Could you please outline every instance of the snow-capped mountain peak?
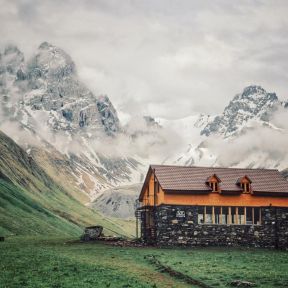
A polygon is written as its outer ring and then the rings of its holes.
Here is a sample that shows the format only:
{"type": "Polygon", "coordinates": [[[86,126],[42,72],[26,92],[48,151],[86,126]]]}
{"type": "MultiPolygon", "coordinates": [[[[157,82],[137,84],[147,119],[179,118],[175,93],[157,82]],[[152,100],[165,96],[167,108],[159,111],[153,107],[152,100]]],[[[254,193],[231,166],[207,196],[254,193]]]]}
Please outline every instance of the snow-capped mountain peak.
{"type": "Polygon", "coordinates": [[[280,104],[279,100],[275,93],[269,93],[265,91],[261,86],[252,85],[245,88],[242,93],[238,94],[231,100],[229,104],[224,110],[223,114],[218,116],[201,131],[201,134],[208,136],[211,134],[217,134],[222,135],[226,137],[232,136],[240,132],[243,127],[247,126],[248,122],[252,120],[262,121],[266,122],[269,117],[269,115],[276,106],[280,104]]]}
{"type": "MultiPolygon", "coordinates": [[[[6,80],[3,86],[6,90],[12,89],[7,94],[13,95],[17,94],[18,98],[22,99],[17,108],[17,117],[21,120],[23,124],[33,126],[35,122],[39,122],[39,114],[41,119],[46,119],[49,126],[55,131],[68,131],[74,133],[83,133],[98,134],[102,132],[110,135],[120,130],[119,120],[115,109],[107,96],[96,97],[78,78],[75,64],[70,56],[63,50],[44,41],[39,47],[34,56],[23,66],[16,69],[16,64],[19,66],[16,56],[23,55],[16,47],[5,50],[2,62],[4,67],[9,67],[5,56],[6,54],[13,55],[13,64],[15,69],[10,69],[12,74],[8,81],[6,76],[2,78],[6,80]]],[[[24,57],[20,58],[22,62],[24,61],[24,57]]]]}
{"type": "Polygon", "coordinates": [[[32,58],[29,64],[31,72],[35,72],[37,69],[39,73],[31,74],[31,76],[43,76],[48,74],[53,75],[58,78],[61,78],[67,76],[76,72],[75,65],[70,56],[66,52],[61,49],[46,42],[43,42],[39,47],[35,57],[32,58]]]}
{"type": "MultiPolygon", "coordinates": [[[[46,152],[54,170],[59,161],[56,156],[58,152],[64,160],[61,169],[68,170],[72,182],[92,198],[96,197],[101,191],[123,183],[128,184],[139,181],[143,173],[138,171],[139,162],[131,157],[108,153],[102,146],[113,141],[114,137],[121,133],[121,127],[116,110],[107,95],[95,95],[79,80],[75,64],[72,59],[64,50],[46,42],[43,42],[29,61],[25,63],[23,53],[16,47],[7,48],[1,56],[0,63],[0,127],[26,149],[33,151],[34,145],[46,152]],[[9,131],[12,123],[17,126],[16,133],[9,131]],[[21,133],[19,137],[18,129],[21,133]]],[[[41,158],[44,152],[38,152],[41,158]]]]}

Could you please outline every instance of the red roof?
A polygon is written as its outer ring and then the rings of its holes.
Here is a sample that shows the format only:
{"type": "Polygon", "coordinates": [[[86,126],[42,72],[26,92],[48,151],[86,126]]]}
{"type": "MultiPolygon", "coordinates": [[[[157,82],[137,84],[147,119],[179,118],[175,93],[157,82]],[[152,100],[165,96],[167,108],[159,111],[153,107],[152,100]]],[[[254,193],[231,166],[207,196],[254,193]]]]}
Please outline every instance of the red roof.
{"type": "Polygon", "coordinates": [[[211,191],[210,187],[207,184],[207,179],[213,175],[216,174],[221,181],[220,186],[221,191],[242,191],[241,187],[237,184],[237,180],[245,176],[251,180],[252,192],[267,193],[271,192],[279,194],[288,193],[288,182],[277,169],[252,169],[230,168],[200,167],[174,166],[160,165],[151,165],[150,169],[154,170],[157,178],[163,190],[169,191],[211,191]]]}

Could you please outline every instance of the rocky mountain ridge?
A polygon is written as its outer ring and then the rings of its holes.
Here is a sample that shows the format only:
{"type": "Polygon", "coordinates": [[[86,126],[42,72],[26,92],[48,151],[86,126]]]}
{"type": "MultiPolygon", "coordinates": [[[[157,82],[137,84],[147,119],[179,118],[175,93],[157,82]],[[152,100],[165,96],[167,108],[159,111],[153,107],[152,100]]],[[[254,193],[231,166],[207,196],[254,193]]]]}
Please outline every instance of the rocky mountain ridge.
{"type": "Polygon", "coordinates": [[[288,127],[287,123],[288,115],[287,102],[280,101],[275,93],[268,93],[261,86],[252,85],[245,88],[242,93],[236,95],[225,108],[222,114],[212,118],[205,126],[195,130],[195,125],[191,133],[190,141],[187,145],[187,150],[168,158],[168,162],[180,165],[224,166],[231,167],[270,168],[275,168],[281,170],[287,168],[288,156],[284,148],[287,144],[287,139],[288,127]],[[280,142],[275,145],[274,141],[280,142]]]}
{"type": "Polygon", "coordinates": [[[102,131],[108,134],[112,134],[120,130],[119,120],[115,109],[107,96],[100,96],[96,97],[84,84],[79,81],[75,65],[70,56],[61,49],[44,41],[39,47],[35,55],[25,64],[23,53],[16,47],[11,46],[5,50],[0,63],[1,70],[2,88],[5,92],[8,103],[10,97],[16,98],[19,102],[16,108],[17,118],[26,125],[33,125],[32,119],[36,117],[38,111],[40,111],[42,117],[46,117],[47,122],[53,130],[57,131],[61,130],[76,133],[87,131],[96,133],[102,131]]]}
{"type": "Polygon", "coordinates": [[[107,96],[103,95],[96,96],[79,80],[75,63],[67,53],[61,49],[44,41],[39,47],[34,56],[26,62],[23,53],[15,46],[8,46],[0,58],[0,127],[6,132],[33,156],[38,157],[38,161],[43,162],[38,155],[48,157],[50,171],[57,168],[55,155],[62,154],[63,161],[68,165],[70,173],[74,179],[74,185],[78,187],[78,191],[84,190],[92,200],[105,190],[117,185],[141,181],[142,174],[141,165],[137,159],[120,155],[109,155],[109,149],[104,149],[108,143],[113,142],[113,138],[122,133],[119,119],[116,110],[107,96]],[[34,153],[42,149],[46,153],[34,153]]]}
{"type": "Polygon", "coordinates": [[[236,95],[225,108],[222,115],[218,116],[201,131],[201,135],[208,136],[212,134],[218,134],[222,135],[226,137],[232,136],[236,134],[244,127],[248,125],[249,121],[253,120],[254,121],[256,120],[264,122],[269,122],[269,115],[272,114],[274,109],[277,109],[277,106],[281,104],[277,97],[275,93],[267,93],[263,88],[259,86],[252,85],[245,88],[242,93],[236,95]]]}

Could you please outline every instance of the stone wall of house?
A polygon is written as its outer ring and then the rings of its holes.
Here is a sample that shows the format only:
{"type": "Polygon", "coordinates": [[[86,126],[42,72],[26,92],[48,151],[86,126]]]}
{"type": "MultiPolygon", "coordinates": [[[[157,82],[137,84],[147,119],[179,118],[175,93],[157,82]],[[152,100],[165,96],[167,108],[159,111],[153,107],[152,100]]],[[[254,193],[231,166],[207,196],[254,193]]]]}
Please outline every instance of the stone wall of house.
{"type": "Polygon", "coordinates": [[[154,244],[156,236],[156,230],[154,225],[154,221],[151,219],[155,219],[153,218],[156,217],[156,213],[154,214],[155,209],[154,207],[150,207],[150,208],[145,209],[140,212],[141,218],[140,217],[141,221],[140,227],[141,231],[140,236],[141,234],[141,239],[148,244],[154,244]]]}
{"type": "Polygon", "coordinates": [[[240,225],[198,224],[198,206],[184,206],[162,205],[157,207],[156,214],[156,244],[159,246],[241,246],[262,247],[288,249],[288,208],[284,208],[266,207],[261,209],[262,225],[240,225]]]}
{"type": "Polygon", "coordinates": [[[288,208],[281,208],[283,209],[277,208],[276,213],[276,227],[277,237],[276,235],[277,240],[275,241],[277,241],[275,246],[278,248],[283,249],[288,249],[288,208]]]}

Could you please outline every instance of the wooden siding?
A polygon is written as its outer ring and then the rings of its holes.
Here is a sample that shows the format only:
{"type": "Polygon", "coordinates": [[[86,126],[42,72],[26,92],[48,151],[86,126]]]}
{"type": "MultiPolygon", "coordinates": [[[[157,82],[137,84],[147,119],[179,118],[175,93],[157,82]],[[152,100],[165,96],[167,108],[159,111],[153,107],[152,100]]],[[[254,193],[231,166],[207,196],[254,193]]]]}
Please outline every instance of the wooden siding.
{"type": "Polygon", "coordinates": [[[223,195],[216,192],[211,192],[208,194],[203,195],[187,194],[181,194],[178,192],[177,194],[171,193],[165,193],[164,200],[164,204],[179,205],[195,205],[218,206],[249,206],[254,207],[269,206],[288,207],[288,197],[282,197],[260,196],[255,196],[250,194],[230,195],[223,195]]]}
{"type": "Polygon", "coordinates": [[[154,177],[156,176],[152,172],[147,180],[147,184],[145,189],[141,200],[142,206],[150,206],[159,205],[164,203],[164,192],[160,184],[159,185],[159,191],[156,190],[158,189],[154,189],[154,181],[155,181],[154,177]],[[154,198],[154,191],[156,191],[156,195],[154,198]],[[154,204],[154,200],[155,198],[156,202],[154,204]]]}

